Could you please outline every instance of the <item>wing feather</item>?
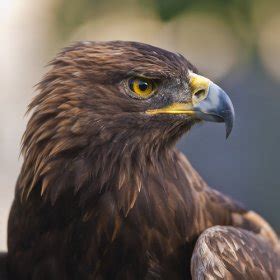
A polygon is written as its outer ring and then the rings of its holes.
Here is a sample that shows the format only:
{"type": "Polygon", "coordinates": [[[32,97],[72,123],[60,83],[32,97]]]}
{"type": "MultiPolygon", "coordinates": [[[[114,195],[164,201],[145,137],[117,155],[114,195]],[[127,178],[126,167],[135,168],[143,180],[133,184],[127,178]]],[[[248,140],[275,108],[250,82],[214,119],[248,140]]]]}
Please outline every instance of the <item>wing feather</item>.
{"type": "Polygon", "coordinates": [[[196,244],[191,263],[192,277],[198,280],[202,279],[206,280],[215,279],[265,279],[267,280],[280,279],[280,252],[279,245],[274,247],[264,238],[246,230],[236,228],[229,226],[215,226],[204,231],[199,238],[196,244]]]}

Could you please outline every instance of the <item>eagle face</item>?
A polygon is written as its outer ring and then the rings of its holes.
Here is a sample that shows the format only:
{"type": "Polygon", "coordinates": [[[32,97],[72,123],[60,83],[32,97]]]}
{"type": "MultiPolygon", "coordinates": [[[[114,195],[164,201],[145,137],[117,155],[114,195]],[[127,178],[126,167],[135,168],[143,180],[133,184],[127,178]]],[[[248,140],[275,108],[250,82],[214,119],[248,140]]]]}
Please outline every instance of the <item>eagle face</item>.
{"type": "MultiPolygon", "coordinates": [[[[56,101],[59,108],[63,108],[65,116],[69,111],[65,104],[75,105],[76,116],[79,116],[79,122],[76,127],[87,127],[87,134],[93,132],[95,139],[99,130],[99,136],[112,139],[116,138],[115,132],[116,128],[128,137],[137,136],[147,134],[152,135],[151,139],[163,138],[175,140],[195,123],[204,120],[226,122],[228,136],[231,130],[234,116],[233,107],[230,100],[223,91],[209,80],[197,74],[195,67],[182,56],[156,47],[140,43],[115,41],[111,42],[81,42],[62,51],[52,63],[53,68],[42,82],[40,86],[51,98],[56,101]]],[[[41,98],[37,98],[31,107],[45,101],[41,98]]]]}

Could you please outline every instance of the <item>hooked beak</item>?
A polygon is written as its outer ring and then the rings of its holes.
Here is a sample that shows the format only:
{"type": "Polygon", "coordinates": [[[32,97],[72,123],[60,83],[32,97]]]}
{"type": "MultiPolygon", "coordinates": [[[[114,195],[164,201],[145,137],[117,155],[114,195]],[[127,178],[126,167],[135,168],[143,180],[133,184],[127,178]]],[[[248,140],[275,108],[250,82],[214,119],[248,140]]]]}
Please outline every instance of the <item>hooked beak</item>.
{"type": "Polygon", "coordinates": [[[189,75],[189,84],[191,89],[192,95],[192,101],[190,102],[174,103],[166,107],[157,109],[152,109],[145,112],[150,115],[161,114],[182,114],[191,115],[198,119],[203,120],[214,122],[224,122],[226,127],[226,137],[228,137],[232,130],[234,119],[234,109],[231,101],[227,94],[218,86],[214,83],[208,79],[204,77],[191,72],[189,75]]]}

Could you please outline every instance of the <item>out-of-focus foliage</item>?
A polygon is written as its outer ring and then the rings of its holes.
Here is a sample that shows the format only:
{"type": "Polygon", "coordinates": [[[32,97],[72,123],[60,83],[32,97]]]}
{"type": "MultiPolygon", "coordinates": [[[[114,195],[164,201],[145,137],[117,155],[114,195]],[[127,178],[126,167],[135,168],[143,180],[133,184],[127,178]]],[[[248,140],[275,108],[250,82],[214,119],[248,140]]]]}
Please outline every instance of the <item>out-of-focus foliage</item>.
{"type": "Polygon", "coordinates": [[[157,12],[162,20],[169,20],[183,12],[187,10],[192,11],[205,11],[217,13],[221,15],[226,19],[230,19],[233,15],[233,11],[237,12],[242,18],[242,19],[247,21],[250,17],[250,8],[252,4],[253,0],[213,0],[209,1],[205,0],[156,0],[152,1],[148,0],[140,0],[147,5],[152,2],[153,2],[155,8],[157,12]]]}
{"type": "Polygon", "coordinates": [[[144,12],[142,13],[153,10],[163,22],[169,21],[186,12],[205,12],[215,14],[222,18],[235,33],[244,43],[249,44],[252,39],[254,32],[251,17],[253,5],[260,0],[213,0],[209,1],[205,0],[120,0],[116,1],[110,0],[82,0],[78,1],[74,0],[61,0],[56,4],[54,12],[55,16],[54,23],[58,37],[64,39],[68,37],[73,30],[85,22],[98,17],[104,13],[104,10],[115,10],[118,12],[128,5],[138,4],[137,9],[141,8],[144,12]]]}
{"type": "Polygon", "coordinates": [[[57,3],[54,11],[55,15],[54,25],[56,29],[57,34],[63,38],[67,37],[73,30],[75,28],[81,24],[86,21],[91,17],[95,15],[95,12],[101,4],[103,0],[82,0],[78,1],[74,0],[62,0],[57,3]]]}

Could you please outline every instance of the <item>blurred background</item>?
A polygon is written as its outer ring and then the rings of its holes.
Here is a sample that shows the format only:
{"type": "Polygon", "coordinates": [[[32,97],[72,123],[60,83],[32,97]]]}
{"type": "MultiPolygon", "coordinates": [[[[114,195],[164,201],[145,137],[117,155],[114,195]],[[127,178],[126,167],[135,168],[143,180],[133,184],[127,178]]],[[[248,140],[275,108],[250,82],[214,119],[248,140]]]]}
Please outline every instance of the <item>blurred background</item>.
{"type": "Polygon", "coordinates": [[[235,106],[237,118],[233,132],[229,139],[225,141],[225,133],[223,125],[207,123],[195,128],[178,143],[179,148],[186,154],[194,166],[210,185],[228,194],[261,214],[280,232],[280,166],[279,161],[280,123],[280,2],[276,0],[151,0],[50,0],[46,1],[30,0],[0,0],[0,173],[0,250],[6,249],[6,226],[9,210],[13,197],[15,183],[21,164],[19,153],[21,136],[24,130],[28,117],[24,117],[27,105],[35,94],[33,86],[38,82],[46,70],[45,66],[60,49],[71,42],[79,40],[131,40],[144,42],[181,53],[199,68],[200,72],[219,83],[229,94],[235,106]]]}

